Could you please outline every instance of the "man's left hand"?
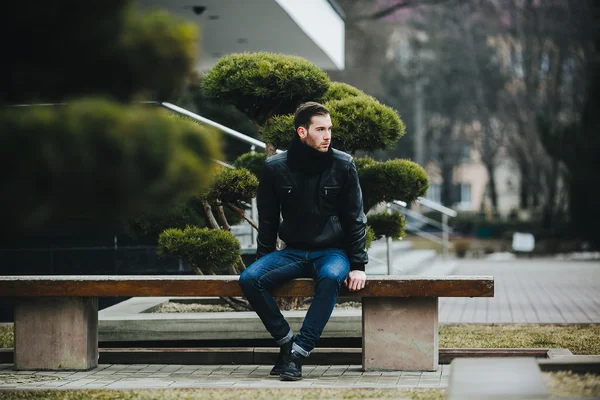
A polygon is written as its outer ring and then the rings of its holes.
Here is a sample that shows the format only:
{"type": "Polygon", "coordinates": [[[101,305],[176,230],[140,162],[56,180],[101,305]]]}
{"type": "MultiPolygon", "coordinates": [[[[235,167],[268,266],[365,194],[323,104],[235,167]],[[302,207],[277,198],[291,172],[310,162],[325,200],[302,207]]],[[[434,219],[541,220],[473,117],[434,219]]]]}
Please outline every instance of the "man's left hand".
{"type": "Polygon", "coordinates": [[[352,270],[349,274],[344,283],[350,291],[357,291],[362,289],[365,287],[366,277],[366,272],[359,270],[352,270]]]}

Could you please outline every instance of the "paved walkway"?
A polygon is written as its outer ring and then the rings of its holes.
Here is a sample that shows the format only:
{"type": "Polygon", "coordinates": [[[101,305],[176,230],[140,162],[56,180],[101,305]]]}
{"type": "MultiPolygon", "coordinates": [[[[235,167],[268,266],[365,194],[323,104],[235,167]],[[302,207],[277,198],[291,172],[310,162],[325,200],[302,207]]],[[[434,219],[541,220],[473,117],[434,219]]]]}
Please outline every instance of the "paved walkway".
{"type": "Polygon", "coordinates": [[[440,298],[439,322],[444,323],[600,323],[600,262],[559,261],[551,259],[517,260],[506,261],[474,260],[460,260],[453,275],[493,275],[495,279],[495,296],[491,298],[440,298]]]}
{"type": "Polygon", "coordinates": [[[268,375],[272,366],[262,365],[164,365],[157,364],[115,365],[101,365],[93,370],[81,372],[14,371],[12,364],[0,364],[0,398],[2,398],[2,389],[91,389],[95,388],[114,389],[139,388],[349,388],[447,388],[451,365],[440,365],[437,372],[361,372],[361,366],[347,365],[322,365],[316,366],[308,365],[303,368],[304,379],[298,382],[281,382],[278,377],[268,375]]]}

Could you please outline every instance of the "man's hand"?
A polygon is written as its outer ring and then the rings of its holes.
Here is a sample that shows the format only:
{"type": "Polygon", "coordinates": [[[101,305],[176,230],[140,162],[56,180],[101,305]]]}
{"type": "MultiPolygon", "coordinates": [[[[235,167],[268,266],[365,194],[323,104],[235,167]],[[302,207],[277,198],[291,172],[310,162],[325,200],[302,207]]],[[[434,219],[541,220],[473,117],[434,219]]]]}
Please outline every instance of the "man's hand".
{"type": "Polygon", "coordinates": [[[350,291],[355,291],[363,289],[365,287],[366,277],[366,272],[359,270],[352,270],[349,274],[344,283],[350,291]]]}

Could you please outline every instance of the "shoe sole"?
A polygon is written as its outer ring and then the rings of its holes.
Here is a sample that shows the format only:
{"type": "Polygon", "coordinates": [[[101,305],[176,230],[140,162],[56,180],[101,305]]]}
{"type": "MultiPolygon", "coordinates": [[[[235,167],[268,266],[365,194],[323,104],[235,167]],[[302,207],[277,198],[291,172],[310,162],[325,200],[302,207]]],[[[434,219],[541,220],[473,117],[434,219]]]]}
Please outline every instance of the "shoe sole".
{"type": "Polygon", "coordinates": [[[279,376],[281,375],[281,371],[277,371],[275,372],[273,371],[268,374],[271,376],[279,376]]]}
{"type": "Polygon", "coordinates": [[[280,375],[280,379],[283,381],[298,381],[302,379],[302,376],[298,377],[286,375],[280,375]]]}

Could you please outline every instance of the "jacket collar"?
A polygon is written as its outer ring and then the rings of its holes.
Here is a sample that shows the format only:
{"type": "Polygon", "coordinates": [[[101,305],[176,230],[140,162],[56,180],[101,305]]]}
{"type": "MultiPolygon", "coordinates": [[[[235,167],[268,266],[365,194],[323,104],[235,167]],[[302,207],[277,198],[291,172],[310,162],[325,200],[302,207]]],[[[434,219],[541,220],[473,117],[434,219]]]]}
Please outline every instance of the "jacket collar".
{"type": "Polygon", "coordinates": [[[302,143],[298,135],[296,134],[291,143],[287,153],[287,163],[291,170],[296,172],[300,172],[306,175],[316,175],[333,166],[333,150],[330,145],[327,152],[324,153],[302,143]]]}

